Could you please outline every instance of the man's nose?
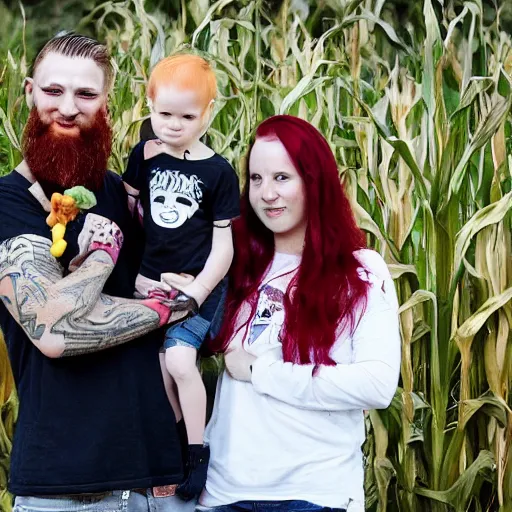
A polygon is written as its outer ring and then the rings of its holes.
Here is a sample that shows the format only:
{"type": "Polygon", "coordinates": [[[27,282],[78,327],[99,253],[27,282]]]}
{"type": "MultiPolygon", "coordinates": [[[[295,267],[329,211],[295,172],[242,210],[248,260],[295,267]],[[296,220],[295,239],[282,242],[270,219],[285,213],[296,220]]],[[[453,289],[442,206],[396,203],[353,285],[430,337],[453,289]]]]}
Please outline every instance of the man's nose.
{"type": "Polygon", "coordinates": [[[64,95],[61,100],[59,107],[59,113],[64,117],[69,118],[73,118],[80,112],[76,105],[74,97],[71,95],[64,95]]]}

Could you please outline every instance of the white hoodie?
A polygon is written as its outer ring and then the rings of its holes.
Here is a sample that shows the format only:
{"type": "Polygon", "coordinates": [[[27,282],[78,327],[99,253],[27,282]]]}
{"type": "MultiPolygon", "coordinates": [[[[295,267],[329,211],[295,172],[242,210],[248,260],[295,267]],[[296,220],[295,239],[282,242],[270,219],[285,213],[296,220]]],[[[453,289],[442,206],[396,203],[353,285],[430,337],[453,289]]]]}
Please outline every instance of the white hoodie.
{"type": "Polygon", "coordinates": [[[400,366],[400,342],[397,298],[391,277],[384,261],[378,253],[363,249],[355,254],[361,264],[360,278],[370,282],[366,308],[352,336],[341,332],[330,354],[337,366],[322,366],[313,375],[314,365],[300,365],[283,362],[278,335],[284,320],[282,298],[294,271],[300,263],[299,257],[277,253],[270,269],[259,288],[260,292],[257,312],[248,332],[241,330],[244,349],[257,356],[252,371],[252,383],[234,380],[225,371],[219,379],[213,413],[206,430],[205,441],[210,444],[211,454],[206,487],[200,500],[201,506],[212,507],[247,500],[305,500],[325,507],[348,508],[350,512],[364,509],[362,444],[365,438],[364,410],[387,408],[396,390],[400,366]]]}

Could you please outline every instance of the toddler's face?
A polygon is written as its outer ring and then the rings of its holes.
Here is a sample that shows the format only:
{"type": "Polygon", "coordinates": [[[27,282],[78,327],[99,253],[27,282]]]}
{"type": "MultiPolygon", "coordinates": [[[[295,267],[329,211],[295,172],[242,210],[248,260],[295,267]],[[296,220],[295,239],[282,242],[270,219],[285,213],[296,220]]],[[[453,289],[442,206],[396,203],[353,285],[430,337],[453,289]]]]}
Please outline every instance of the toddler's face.
{"type": "Polygon", "coordinates": [[[203,135],[208,119],[209,108],[200,102],[195,91],[179,89],[172,86],[163,86],[158,88],[152,107],[151,119],[153,130],[157,137],[177,151],[186,150],[203,135]]]}

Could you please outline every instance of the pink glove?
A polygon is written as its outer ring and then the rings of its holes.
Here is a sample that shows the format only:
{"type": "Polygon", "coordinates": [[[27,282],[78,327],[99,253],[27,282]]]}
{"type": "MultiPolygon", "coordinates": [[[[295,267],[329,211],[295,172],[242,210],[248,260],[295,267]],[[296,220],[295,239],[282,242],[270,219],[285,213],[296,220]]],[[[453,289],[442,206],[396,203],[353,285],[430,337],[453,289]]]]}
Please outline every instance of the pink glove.
{"type": "Polygon", "coordinates": [[[148,294],[148,298],[143,299],[144,304],[157,312],[160,318],[159,326],[170,324],[183,319],[191,314],[196,314],[198,310],[197,303],[194,298],[176,290],[170,292],[166,292],[159,290],[154,290],[148,294]]]}
{"type": "Polygon", "coordinates": [[[79,254],[70,262],[69,271],[71,272],[77,269],[93,251],[102,250],[108,253],[111,256],[114,266],[117,261],[124,238],[122,232],[115,222],[97,214],[89,213],[86,217],[84,226],[78,238],[79,254]]]}

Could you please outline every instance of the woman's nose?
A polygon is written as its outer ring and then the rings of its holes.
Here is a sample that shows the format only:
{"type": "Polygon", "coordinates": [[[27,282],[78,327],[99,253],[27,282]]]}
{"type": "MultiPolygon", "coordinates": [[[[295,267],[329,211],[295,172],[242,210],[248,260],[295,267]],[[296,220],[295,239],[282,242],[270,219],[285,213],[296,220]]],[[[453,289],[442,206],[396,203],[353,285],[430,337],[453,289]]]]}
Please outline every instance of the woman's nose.
{"type": "Polygon", "coordinates": [[[261,191],[262,195],[262,199],[266,201],[267,202],[271,202],[275,201],[276,198],[277,200],[278,193],[277,195],[277,190],[273,181],[274,180],[264,180],[262,184],[262,189],[261,191]]]}

